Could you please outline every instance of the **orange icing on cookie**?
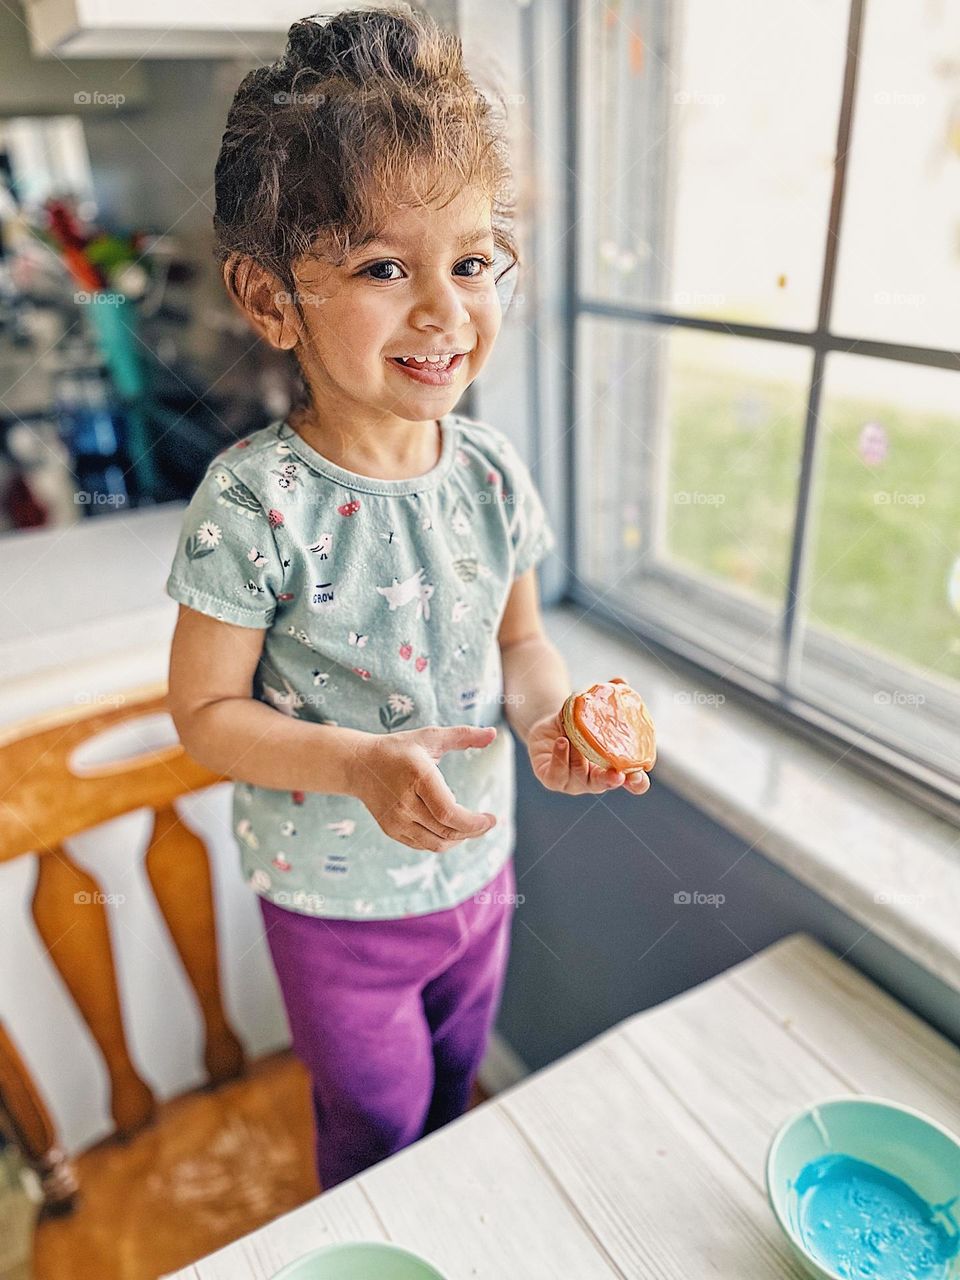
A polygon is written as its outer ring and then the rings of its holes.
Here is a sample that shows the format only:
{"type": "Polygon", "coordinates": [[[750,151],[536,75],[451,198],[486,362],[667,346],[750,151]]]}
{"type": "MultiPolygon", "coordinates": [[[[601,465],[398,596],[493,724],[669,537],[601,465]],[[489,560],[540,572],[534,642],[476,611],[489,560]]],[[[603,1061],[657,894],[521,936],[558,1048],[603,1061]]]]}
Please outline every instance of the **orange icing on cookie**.
{"type": "Polygon", "coordinates": [[[615,680],[594,685],[573,699],[572,714],[576,728],[590,747],[609,762],[610,766],[624,772],[652,768],[656,758],[655,730],[641,696],[623,681],[615,680]]]}

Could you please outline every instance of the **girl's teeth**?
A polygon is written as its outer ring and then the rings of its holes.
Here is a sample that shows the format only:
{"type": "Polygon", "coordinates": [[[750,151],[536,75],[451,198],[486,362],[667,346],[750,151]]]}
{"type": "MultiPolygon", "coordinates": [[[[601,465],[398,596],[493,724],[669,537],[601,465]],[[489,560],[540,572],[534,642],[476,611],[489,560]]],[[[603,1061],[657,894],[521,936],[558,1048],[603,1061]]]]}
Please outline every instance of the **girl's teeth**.
{"type": "Polygon", "coordinates": [[[428,362],[441,368],[447,367],[453,357],[425,357],[414,356],[404,358],[403,362],[407,364],[413,363],[422,365],[423,363],[428,362]]]}

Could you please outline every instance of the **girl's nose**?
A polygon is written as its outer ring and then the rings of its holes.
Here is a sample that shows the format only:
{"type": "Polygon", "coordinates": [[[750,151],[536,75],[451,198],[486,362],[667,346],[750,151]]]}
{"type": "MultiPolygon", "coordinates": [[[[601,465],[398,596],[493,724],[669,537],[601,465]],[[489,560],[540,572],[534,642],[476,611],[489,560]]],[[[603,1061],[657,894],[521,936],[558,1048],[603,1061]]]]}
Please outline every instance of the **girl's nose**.
{"type": "Polygon", "coordinates": [[[411,317],[412,327],[419,328],[429,324],[447,333],[455,333],[461,330],[464,324],[470,322],[470,314],[454,282],[441,279],[424,284],[418,295],[411,317]]]}

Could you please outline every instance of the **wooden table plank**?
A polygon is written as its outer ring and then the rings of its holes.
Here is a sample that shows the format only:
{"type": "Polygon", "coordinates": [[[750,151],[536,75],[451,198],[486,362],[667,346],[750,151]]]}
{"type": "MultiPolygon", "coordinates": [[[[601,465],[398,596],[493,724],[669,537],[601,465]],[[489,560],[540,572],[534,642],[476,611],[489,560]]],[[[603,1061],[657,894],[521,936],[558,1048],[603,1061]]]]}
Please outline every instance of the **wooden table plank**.
{"type": "Polygon", "coordinates": [[[619,1028],[510,1091],[499,1104],[512,1118],[625,1275],[635,1280],[688,1280],[692,1277],[722,1276],[737,1280],[799,1280],[800,1276],[758,1191],[638,1058],[619,1028]]]}
{"type": "Polygon", "coordinates": [[[623,1025],[624,1038],[680,1104],[685,1107],[764,1195],[764,1165],[770,1138],[782,1122],[812,1099],[849,1091],[844,1081],[786,1032],[782,1026],[729,981],[711,983],[672,1000],[623,1025]]]}
{"type": "Polygon", "coordinates": [[[357,1180],[352,1180],[314,1199],[191,1266],[170,1275],[164,1280],[266,1280],[287,1264],[305,1253],[329,1243],[359,1239],[381,1240],[385,1238],[384,1231],[357,1180]]]}
{"type": "Polygon", "coordinates": [[[497,1104],[491,1101],[360,1176],[360,1181],[392,1240],[427,1257],[449,1280],[557,1280],[561,1273],[582,1280],[607,1280],[624,1275],[609,1262],[603,1249],[570,1206],[497,1104]]]}
{"type": "Polygon", "coordinates": [[[859,972],[808,937],[796,934],[730,971],[730,982],[749,996],[846,1083],[838,1092],[861,1091],[913,1106],[960,1133],[960,1049],[859,972]]]}
{"type": "Polygon", "coordinates": [[[522,1275],[525,1280],[556,1280],[556,1257],[570,1261],[571,1273],[586,1280],[613,1280],[621,1274],[606,1260],[600,1247],[569,1207],[495,1103],[488,1103],[330,1192],[196,1264],[196,1277],[181,1271],[168,1280],[268,1280],[283,1265],[311,1249],[339,1239],[389,1239],[428,1258],[452,1280],[503,1280],[504,1276],[522,1275]]]}

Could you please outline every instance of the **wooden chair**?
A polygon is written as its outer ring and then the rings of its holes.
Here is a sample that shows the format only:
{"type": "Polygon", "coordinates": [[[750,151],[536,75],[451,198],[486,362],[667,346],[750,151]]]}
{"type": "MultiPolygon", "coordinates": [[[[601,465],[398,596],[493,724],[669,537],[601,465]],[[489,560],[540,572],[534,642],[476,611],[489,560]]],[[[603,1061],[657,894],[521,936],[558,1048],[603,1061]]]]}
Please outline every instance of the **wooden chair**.
{"type": "MultiPolygon", "coordinates": [[[[157,1104],[153,1094],[132,1063],[126,1039],[103,897],[98,881],[71,858],[63,843],[66,838],[136,809],[151,808],[155,817],[145,857],[147,877],[200,1007],[205,1033],[204,1065],[211,1084],[240,1075],[245,1065],[242,1047],[226,1019],[222,1004],[210,867],[205,844],[179,821],[172,801],[223,780],[191,759],[178,743],[77,772],[70,759],[80,745],[99,734],[166,710],[164,686],[155,685],[118,695],[108,706],[92,705],[35,718],[0,732],[0,861],[36,854],[39,865],[31,911],[38,933],[103,1056],[110,1083],[110,1108],[117,1138],[127,1139],[152,1118],[157,1104]]],[[[7,1030],[0,1024],[0,1115],[41,1177],[47,1212],[63,1211],[74,1204],[78,1187],[41,1094],[7,1030]]]]}

